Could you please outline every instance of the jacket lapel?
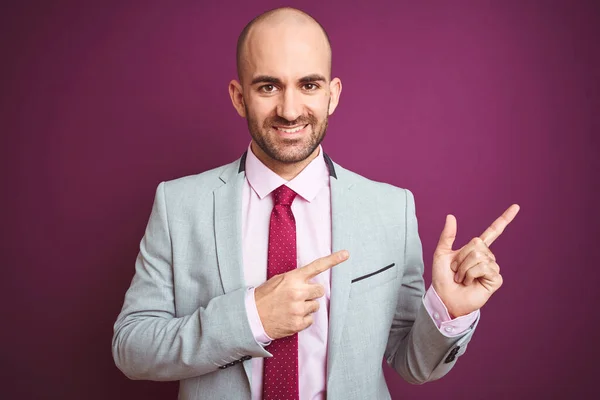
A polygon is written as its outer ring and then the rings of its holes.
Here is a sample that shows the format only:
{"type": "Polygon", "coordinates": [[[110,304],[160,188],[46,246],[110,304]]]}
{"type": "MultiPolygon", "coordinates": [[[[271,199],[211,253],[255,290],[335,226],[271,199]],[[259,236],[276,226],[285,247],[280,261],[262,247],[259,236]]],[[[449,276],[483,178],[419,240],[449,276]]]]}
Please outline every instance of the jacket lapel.
{"type": "MultiPolygon", "coordinates": [[[[215,218],[214,222],[217,258],[219,272],[224,292],[228,293],[245,286],[243,267],[242,244],[242,218],[241,213],[242,193],[245,176],[244,169],[245,155],[239,161],[228,165],[220,176],[223,185],[214,191],[214,206],[215,218]]],[[[244,362],[244,368],[249,382],[251,382],[251,362],[244,362]]]]}
{"type": "Polygon", "coordinates": [[[339,166],[335,165],[338,178],[330,178],[332,221],[332,252],[347,249],[350,253],[350,258],[343,263],[332,268],[329,326],[327,374],[328,378],[337,360],[337,350],[339,346],[344,325],[349,296],[354,261],[352,255],[352,250],[358,247],[354,245],[355,222],[357,217],[357,207],[352,194],[352,185],[346,179],[345,171],[339,166]]]}
{"type": "Polygon", "coordinates": [[[214,220],[216,248],[219,272],[224,292],[227,293],[238,289],[244,285],[242,249],[241,218],[241,198],[245,174],[237,172],[237,164],[233,163],[226,167],[220,178],[225,183],[214,191],[215,222],[214,220]]]}

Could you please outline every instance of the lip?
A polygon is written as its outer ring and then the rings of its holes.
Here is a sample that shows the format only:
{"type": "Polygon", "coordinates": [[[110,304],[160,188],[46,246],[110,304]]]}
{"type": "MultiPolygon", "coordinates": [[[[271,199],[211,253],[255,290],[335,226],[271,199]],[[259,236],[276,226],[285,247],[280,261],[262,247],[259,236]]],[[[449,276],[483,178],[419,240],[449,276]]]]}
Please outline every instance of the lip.
{"type": "Polygon", "coordinates": [[[309,125],[307,124],[303,124],[305,125],[300,125],[292,127],[289,127],[273,126],[273,128],[279,135],[286,136],[298,136],[303,134],[306,132],[309,125]],[[285,129],[287,130],[282,130],[285,129]]]}

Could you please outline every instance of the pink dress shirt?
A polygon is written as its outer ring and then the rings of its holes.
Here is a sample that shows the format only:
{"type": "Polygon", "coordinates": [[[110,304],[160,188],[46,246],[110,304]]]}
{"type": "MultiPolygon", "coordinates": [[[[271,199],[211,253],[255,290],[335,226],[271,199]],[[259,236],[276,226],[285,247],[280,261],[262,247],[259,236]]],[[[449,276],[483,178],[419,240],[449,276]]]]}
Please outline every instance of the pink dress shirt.
{"type": "MultiPolygon", "coordinates": [[[[298,194],[292,205],[292,209],[296,222],[297,246],[297,267],[305,266],[316,259],[331,254],[331,195],[329,181],[329,170],[325,162],[321,147],[318,155],[303,171],[290,181],[286,181],[263,164],[248,147],[245,169],[246,176],[242,196],[242,233],[244,276],[246,284],[249,288],[245,302],[250,325],[256,341],[265,347],[272,339],[267,336],[260,320],[254,299],[254,288],[266,282],[267,257],[270,215],[273,207],[271,192],[284,183],[298,194]]],[[[313,316],[315,323],[298,334],[299,348],[299,389],[300,399],[315,400],[324,400],[326,396],[326,366],[331,270],[317,276],[313,281],[322,285],[325,289],[325,295],[319,299],[320,308],[313,316]]],[[[479,311],[451,320],[446,307],[431,286],[423,298],[425,308],[444,336],[457,336],[464,332],[476,319],[479,311]]],[[[252,400],[262,399],[263,358],[252,358],[252,400]]]]}

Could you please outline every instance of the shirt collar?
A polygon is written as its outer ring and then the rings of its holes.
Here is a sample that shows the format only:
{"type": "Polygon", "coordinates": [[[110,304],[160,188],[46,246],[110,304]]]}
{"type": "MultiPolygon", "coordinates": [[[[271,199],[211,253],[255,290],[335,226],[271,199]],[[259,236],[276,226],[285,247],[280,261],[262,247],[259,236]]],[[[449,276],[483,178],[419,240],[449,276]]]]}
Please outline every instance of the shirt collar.
{"type": "Polygon", "coordinates": [[[311,202],[322,188],[329,184],[329,169],[325,161],[323,151],[321,146],[319,146],[319,153],[296,177],[289,181],[287,181],[265,166],[254,154],[249,146],[245,162],[245,171],[247,180],[252,188],[261,200],[267,196],[278,187],[284,184],[295,192],[307,201],[311,202]]]}

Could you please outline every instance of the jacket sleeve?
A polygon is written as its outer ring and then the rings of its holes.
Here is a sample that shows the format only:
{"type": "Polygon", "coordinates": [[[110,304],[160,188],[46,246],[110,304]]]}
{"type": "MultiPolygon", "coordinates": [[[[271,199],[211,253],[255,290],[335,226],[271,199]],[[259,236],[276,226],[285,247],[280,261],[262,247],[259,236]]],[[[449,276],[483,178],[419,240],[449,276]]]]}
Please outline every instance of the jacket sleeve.
{"type": "Polygon", "coordinates": [[[440,332],[425,307],[423,301],[424,291],[422,248],[418,233],[418,228],[413,194],[409,190],[405,190],[405,217],[406,223],[404,255],[405,265],[399,288],[399,296],[395,314],[390,331],[385,356],[388,363],[394,369],[409,383],[419,384],[438,379],[447,374],[454,365],[459,356],[463,355],[478,322],[478,318],[461,336],[447,337],[440,332]]]}
{"type": "Polygon", "coordinates": [[[263,357],[270,355],[254,338],[248,322],[245,306],[245,287],[211,299],[206,306],[198,308],[190,315],[176,317],[171,243],[165,197],[165,182],[158,185],[152,210],[135,265],[135,274],[125,297],[124,304],[115,324],[112,345],[113,358],[118,368],[131,379],[165,380],[180,380],[205,374],[237,364],[254,356],[263,357]]]}

